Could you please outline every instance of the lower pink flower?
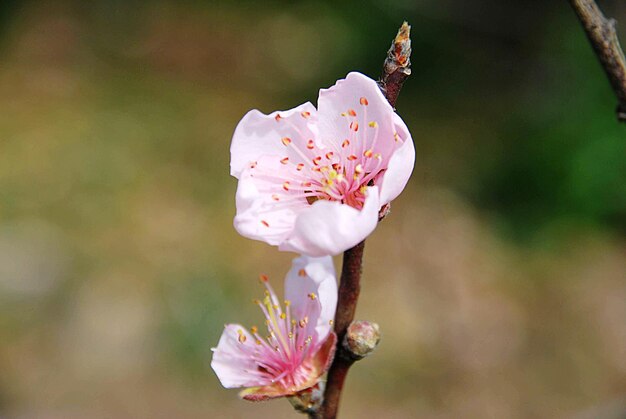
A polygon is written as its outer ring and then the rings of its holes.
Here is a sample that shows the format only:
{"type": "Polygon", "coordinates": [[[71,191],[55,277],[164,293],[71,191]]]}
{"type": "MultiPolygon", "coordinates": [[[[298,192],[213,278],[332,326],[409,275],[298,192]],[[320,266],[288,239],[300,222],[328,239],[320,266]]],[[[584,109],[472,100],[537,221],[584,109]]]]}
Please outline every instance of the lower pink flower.
{"type": "Polygon", "coordinates": [[[337,301],[337,287],[332,257],[314,258],[303,256],[295,259],[285,281],[285,301],[282,305],[265,276],[260,277],[266,288],[265,296],[262,301],[256,301],[264,314],[267,333],[261,333],[257,327],[252,327],[248,330],[239,324],[227,324],[214,352],[211,366],[225,388],[249,387],[240,393],[241,398],[256,401],[291,395],[314,386],[329,367],[334,355],[336,340],[332,327],[337,301]]]}

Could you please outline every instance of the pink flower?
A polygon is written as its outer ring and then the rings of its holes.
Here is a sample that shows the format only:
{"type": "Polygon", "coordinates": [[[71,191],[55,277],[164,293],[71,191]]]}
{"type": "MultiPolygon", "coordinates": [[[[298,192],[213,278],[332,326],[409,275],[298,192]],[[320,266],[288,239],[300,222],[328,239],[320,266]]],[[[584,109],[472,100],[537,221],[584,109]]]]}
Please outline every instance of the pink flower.
{"type": "Polygon", "coordinates": [[[265,339],[256,326],[247,330],[239,324],[227,324],[214,352],[211,366],[225,388],[250,387],[239,394],[242,398],[255,401],[291,395],[316,385],[331,363],[334,355],[336,340],[332,327],[337,301],[337,287],[333,264],[331,257],[313,258],[302,256],[294,260],[291,269],[286,276],[284,309],[265,276],[260,277],[267,289],[263,301],[256,301],[263,312],[268,331],[265,339]]]}
{"type": "Polygon", "coordinates": [[[247,237],[264,241],[281,249],[314,256],[337,254],[355,245],[368,236],[376,227],[380,208],[398,196],[407,183],[414,166],[415,150],[408,129],[386,100],[375,81],[359,73],[353,72],[330,88],[319,91],[318,110],[309,102],[290,110],[265,115],[255,109],[247,113],[236,128],[231,145],[231,175],[239,179],[236,200],[237,212],[233,223],[238,232],[247,237]]]}

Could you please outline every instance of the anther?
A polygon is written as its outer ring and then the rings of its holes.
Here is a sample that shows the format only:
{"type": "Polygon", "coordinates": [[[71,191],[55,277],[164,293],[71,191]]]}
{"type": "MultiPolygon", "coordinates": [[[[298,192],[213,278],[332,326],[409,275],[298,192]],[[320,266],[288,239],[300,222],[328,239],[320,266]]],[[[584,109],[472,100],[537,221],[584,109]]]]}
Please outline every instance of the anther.
{"type": "Polygon", "coordinates": [[[347,111],[350,116],[354,117],[356,116],[356,112],[352,109],[350,109],[347,111]]]}
{"type": "Polygon", "coordinates": [[[304,164],[303,163],[299,163],[298,165],[297,163],[296,170],[300,171],[304,168],[304,164]]]}
{"type": "Polygon", "coordinates": [[[315,293],[312,292],[308,294],[308,296],[311,300],[315,300],[317,297],[315,293]]]}
{"type": "Polygon", "coordinates": [[[356,159],[359,158],[355,155],[352,154],[350,155],[346,158],[350,161],[358,160],[356,159]]]}
{"type": "Polygon", "coordinates": [[[377,122],[373,121],[372,121],[368,123],[368,126],[374,128],[376,128],[378,126],[377,122]]]}
{"type": "Polygon", "coordinates": [[[345,139],[342,143],[342,148],[345,148],[350,145],[350,141],[347,139],[345,139]]]}
{"type": "Polygon", "coordinates": [[[306,272],[305,269],[301,269],[298,271],[298,275],[302,277],[305,277],[306,276],[306,272]]]}
{"type": "Polygon", "coordinates": [[[261,224],[265,226],[265,227],[269,227],[269,223],[267,221],[263,220],[261,220],[261,224]]]}
{"type": "Polygon", "coordinates": [[[289,191],[289,189],[290,183],[287,181],[285,181],[282,186],[285,191],[289,191]]]}
{"type": "Polygon", "coordinates": [[[281,120],[282,118],[280,114],[276,114],[275,119],[277,122],[281,120]]]}
{"type": "Polygon", "coordinates": [[[317,166],[321,160],[323,158],[320,156],[316,156],[316,157],[312,159],[313,164],[317,166]]]}
{"type": "Polygon", "coordinates": [[[267,283],[269,279],[267,275],[263,274],[260,274],[259,277],[260,282],[267,283]]]}
{"type": "Polygon", "coordinates": [[[325,154],[326,159],[330,160],[333,156],[334,154],[333,152],[329,152],[325,154]]]}
{"type": "Polygon", "coordinates": [[[363,154],[364,156],[368,158],[372,157],[373,153],[374,152],[370,149],[366,150],[363,154]]]}
{"type": "Polygon", "coordinates": [[[302,111],[304,112],[301,112],[301,116],[306,119],[310,117],[310,112],[306,111],[302,111]]]}
{"type": "Polygon", "coordinates": [[[289,159],[289,157],[285,157],[280,160],[281,164],[286,165],[288,163],[289,159]]]}
{"type": "Polygon", "coordinates": [[[272,194],[272,199],[275,201],[279,201],[280,199],[278,195],[276,194],[272,194]]]}
{"type": "Polygon", "coordinates": [[[291,139],[288,137],[283,137],[281,140],[282,143],[286,146],[287,146],[291,143],[291,139]]]}
{"type": "Polygon", "coordinates": [[[361,97],[360,100],[360,104],[363,105],[367,106],[368,105],[368,101],[365,97],[361,97]]]}
{"type": "Polygon", "coordinates": [[[315,147],[314,141],[311,139],[310,138],[307,142],[307,146],[306,144],[307,149],[311,150],[312,149],[315,147]]]}

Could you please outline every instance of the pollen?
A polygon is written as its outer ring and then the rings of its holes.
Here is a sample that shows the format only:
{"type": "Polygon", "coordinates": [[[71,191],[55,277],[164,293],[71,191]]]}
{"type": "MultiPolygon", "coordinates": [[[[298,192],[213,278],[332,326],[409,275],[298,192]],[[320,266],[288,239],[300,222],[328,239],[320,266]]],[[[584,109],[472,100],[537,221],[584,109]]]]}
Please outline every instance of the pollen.
{"type": "Polygon", "coordinates": [[[263,220],[261,220],[261,224],[265,226],[265,227],[269,227],[269,223],[267,221],[263,220]]]}
{"type": "Polygon", "coordinates": [[[286,165],[288,163],[289,159],[289,157],[285,157],[280,160],[281,164],[286,165]]]}
{"type": "Polygon", "coordinates": [[[287,181],[285,181],[282,186],[282,187],[285,191],[289,191],[290,183],[287,181]]]}
{"type": "Polygon", "coordinates": [[[368,126],[374,128],[378,127],[378,125],[376,121],[372,121],[368,123],[368,126]]]}
{"type": "Polygon", "coordinates": [[[349,109],[347,112],[350,116],[355,117],[357,115],[355,111],[353,109],[349,109]]]}
{"type": "Polygon", "coordinates": [[[368,105],[368,101],[365,97],[361,97],[360,100],[360,104],[366,106],[368,105]]]}
{"type": "Polygon", "coordinates": [[[350,141],[347,139],[345,139],[342,143],[342,148],[345,148],[350,145],[350,141]]]}
{"type": "Polygon", "coordinates": [[[283,137],[281,140],[281,142],[284,144],[282,145],[288,146],[291,142],[292,140],[288,137],[283,137]]]}

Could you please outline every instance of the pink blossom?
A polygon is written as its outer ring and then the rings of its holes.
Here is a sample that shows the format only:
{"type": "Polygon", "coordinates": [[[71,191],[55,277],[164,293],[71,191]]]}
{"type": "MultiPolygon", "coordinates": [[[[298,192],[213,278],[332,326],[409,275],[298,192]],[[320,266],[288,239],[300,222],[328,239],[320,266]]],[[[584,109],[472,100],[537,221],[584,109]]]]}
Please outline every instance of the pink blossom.
{"type": "Polygon", "coordinates": [[[236,200],[237,212],[233,223],[240,234],[278,246],[280,250],[292,251],[313,256],[334,255],[354,246],[369,235],[376,227],[380,208],[398,196],[407,183],[414,166],[415,150],[407,127],[386,100],[375,81],[359,73],[353,72],[330,88],[320,90],[317,109],[309,102],[287,111],[280,111],[265,115],[255,109],[247,113],[236,128],[231,145],[231,175],[239,179],[236,200]]]}
{"type": "Polygon", "coordinates": [[[255,325],[248,330],[239,324],[227,324],[214,351],[211,366],[225,388],[248,387],[239,394],[242,398],[256,401],[290,395],[314,386],[329,367],[334,355],[336,340],[332,327],[337,301],[337,287],[332,257],[314,258],[303,256],[294,260],[285,280],[285,295],[284,308],[265,276],[260,277],[266,288],[264,300],[256,302],[264,314],[267,327],[267,338],[255,325]]]}

